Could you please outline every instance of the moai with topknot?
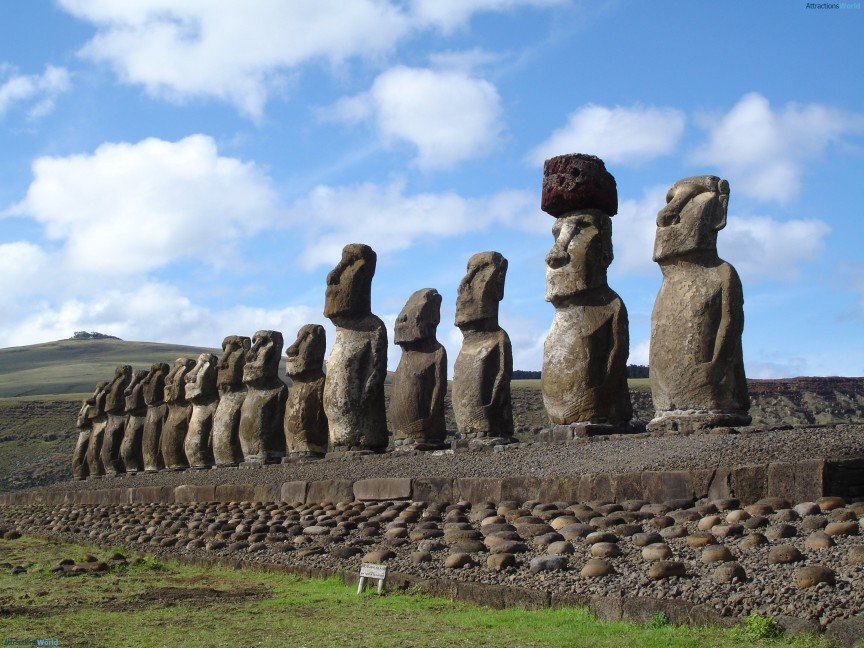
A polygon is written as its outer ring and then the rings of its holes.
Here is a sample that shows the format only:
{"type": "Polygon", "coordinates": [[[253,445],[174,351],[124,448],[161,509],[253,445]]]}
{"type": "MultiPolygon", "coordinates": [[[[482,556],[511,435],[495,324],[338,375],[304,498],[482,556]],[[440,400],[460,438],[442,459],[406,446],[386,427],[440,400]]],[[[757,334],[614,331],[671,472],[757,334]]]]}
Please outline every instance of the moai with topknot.
{"type": "Polygon", "coordinates": [[[512,376],[512,346],[508,335],[498,324],[499,303],[503,298],[508,261],[498,252],[484,252],[473,255],[468,261],[466,274],[461,281],[458,289],[455,324],[463,332],[463,343],[455,363],[452,387],[452,402],[459,434],[465,439],[474,439],[483,444],[500,444],[514,441],[510,383],[512,376]]]}
{"type": "Polygon", "coordinates": [[[213,456],[211,440],[214,419],[219,399],[217,384],[217,371],[218,359],[214,354],[204,353],[199,356],[193,369],[189,371],[185,377],[186,385],[186,398],[192,403],[192,412],[184,445],[185,454],[189,465],[194,469],[204,469],[213,466],[213,456]]]}
{"type": "Polygon", "coordinates": [[[125,401],[126,422],[123,439],[121,445],[120,452],[126,472],[134,474],[144,469],[142,448],[144,429],[146,421],[147,407],[144,397],[144,381],[149,374],[147,370],[136,370],[133,374],[131,380],[124,393],[125,401]]]}
{"type": "Polygon", "coordinates": [[[95,387],[94,393],[88,398],[83,401],[76,422],[76,426],[79,430],[79,435],[72,456],[72,474],[74,479],[84,479],[89,476],[89,467],[87,461],[87,453],[91,437],[93,420],[90,414],[96,406],[96,399],[108,383],[103,381],[98,383],[95,387]]]}
{"type": "Polygon", "coordinates": [[[247,393],[242,405],[239,432],[239,440],[244,463],[250,465],[277,463],[285,456],[284,409],[289,389],[277,375],[283,347],[283,336],[279,331],[263,330],[255,333],[243,370],[243,380],[247,388],[247,393]]]}
{"type": "Polygon", "coordinates": [[[243,381],[243,374],[247,354],[251,348],[251,338],[243,336],[232,335],[225,338],[222,343],[223,352],[218,364],[217,377],[217,385],[219,393],[219,399],[213,423],[212,444],[215,466],[220,467],[236,467],[243,459],[239,438],[241,409],[246,396],[246,387],[243,381]]]}
{"type": "Polygon", "coordinates": [[[544,345],[541,385],[545,408],[552,425],[554,439],[625,432],[633,413],[627,383],[627,361],[629,354],[628,317],[624,302],[607,284],[607,270],[613,259],[611,217],[617,213],[617,189],[615,180],[598,157],[581,154],[571,154],[551,158],[545,162],[541,208],[556,219],[552,229],[554,243],[546,258],[546,298],[555,308],[553,322],[544,345]]]}
{"type": "Polygon", "coordinates": [[[106,475],[116,475],[124,472],[124,467],[120,453],[126,423],[125,402],[125,391],[132,379],[132,367],[128,365],[118,365],[115,371],[115,376],[107,388],[107,393],[105,401],[105,411],[107,415],[107,423],[104,434],[101,450],[101,459],[106,475]]]}
{"type": "Polygon", "coordinates": [[[696,430],[722,426],[749,425],[751,418],[748,413],[750,404],[744,368],[741,338],[744,324],[742,284],[733,266],[719,258],[716,245],[718,232],[726,226],[730,184],[715,176],[705,175],[680,179],[667,192],[666,205],[658,214],[653,258],[660,266],[664,278],[652,312],[649,366],[655,417],[647,426],[655,431],[696,430]]]}
{"type": "Polygon", "coordinates": [[[286,372],[292,381],[285,410],[284,425],[287,455],[283,463],[291,459],[323,457],[327,451],[329,436],[328,423],[323,404],[325,381],[323,367],[326,348],[326,333],[322,325],[308,324],[299,329],[296,340],[286,351],[286,372]]]}
{"type": "Polygon", "coordinates": [[[394,342],[402,348],[402,354],[394,376],[390,402],[390,417],[397,449],[434,450],[444,448],[446,433],[444,414],[444,399],[447,387],[447,357],[445,348],[437,341],[436,332],[440,319],[441,296],[436,289],[426,289],[417,290],[410,297],[395,322],[394,342]]]}
{"type": "Polygon", "coordinates": [[[186,397],[186,375],[195,365],[195,361],[188,358],[181,357],[177,359],[165,380],[165,400],[167,404],[167,416],[163,426],[160,443],[161,453],[167,470],[183,470],[189,467],[185,452],[185,442],[192,408],[186,397]]]}
{"type": "Polygon", "coordinates": [[[380,452],[386,448],[388,440],[384,393],[387,365],[387,332],[384,323],[371,312],[371,286],[376,267],[377,256],[370,246],[359,244],[348,244],[343,250],[341,260],[327,276],[324,315],[332,321],[336,328],[335,340],[327,364],[327,376],[324,389],[324,408],[328,421],[331,452],[358,451],[380,452]]]}
{"type": "Polygon", "coordinates": [[[143,382],[143,394],[147,410],[144,427],[142,444],[143,466],[145,472],[155,472],[164,468],[164,461],[161,450],[161,438],[163,426],[167,418],[168,408],[165,398],[165,382],[171,368],[168,363],[154,363],[143,382]]]}
{"type": "Polygon", "coordinates": [[[110,383],[106,381],[101,383],[102,388],[97,390],[92,398],[93,403],[89,410],[87,415],[91,422],[91,432],[86,454],[86,460],[88,468],[88,478],[98,478],[106,473],[101,458],[101,452],[107,420],[107,416],[105,412],[105,403],[110,383]]]}

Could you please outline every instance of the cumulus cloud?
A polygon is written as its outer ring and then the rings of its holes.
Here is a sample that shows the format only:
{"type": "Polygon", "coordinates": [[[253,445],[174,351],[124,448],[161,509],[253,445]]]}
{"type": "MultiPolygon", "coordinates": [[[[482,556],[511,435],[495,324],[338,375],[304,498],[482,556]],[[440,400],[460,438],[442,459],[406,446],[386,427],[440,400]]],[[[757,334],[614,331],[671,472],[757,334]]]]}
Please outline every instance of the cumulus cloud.
{"type": "Polygon", "coordinates": [[[686,120],[684,113],[676,109],[639,106],[609,108],[589,103],[571,114],[566,125],[552,133],[550,137],[534,149],[528,156],[529,161],[537,165],[551,157],[567,153],[580,152],[598,155],[607,162],[622,164],[635,164],[675,152],[682,135],[686,120]]]}
{"type": "Polygon", "coordinates": [[[14,67],[7,64],[0,64],[0,119],[15,105],[27,105],[27,117],[33,120],[52,111],[57,96],[70,88],[69,73],[65,68],[47,65],[42,74],[16,74],[14,67]]]}
{"type": "Polygon", "coordinates": [[[789,103],[778,109],[773,109],[765,97],[757,93],[751,93],[742,97],[729,112],[714,118],[703,117],[702,121],[707,133],[707,141],[691,155],[692,162],[716,167],[739,190],[760,200],[786,202],[796,197],[800,189],[804,166],[831,144],[839,142],[846,136],[864,132],[864,115],[851,113],[818,104],[789,103]]]}
{"type": "Polygon", "coordinates": [[[286,73],[314,63],[339,63],[355,57],[376,57],[391,51],[400,42],[424,29],[450,30],[466,23],[476,11],[507,11],[519,5],[553,5],[549,0],[420,0],[409,5],[393,0],[304,0],[285,2],[274,0],[247,0],[243,2],[218,2],[158,0],[139,0],[135,2],[106,2],[102,0],[59,0],[61,6],[73,15],[96,26],[97,34],[79,51],[83,57],[110,65],[122,81],[143,86],[150,95],[178,102],[200,97],[213,98],[231,103],[247,116],[259,119],[269,96],[282,85],[286,73]]]}
{"type": "Polygon", "coordinates": [[[278,200],[269,178],[255,164],[219,155],[214,141],[209,136],[195,135],[173,142],[152,138],[136,143],[104,143],[91,154],[39,158],[32,164],[33,178],[24,199],[6,213],[33,218],[42,225],[48,238],[62,242],[67,266],[72,271],[99,271],[108,266],[118,275],[146,272],[180,258],[195,258],[212,264],[227,256],[237,238],[260,231],[278,216],[278,200]]]}
{"type": "Polygon", "coordinates": [[[415,164],[422,169],[444,168],[464,160],[485,154],[497,141],[502,128],[500,98],[494,85],[460,70],[437,70],[397,66],[379,75],[368,92],[342,100],[325,112],[326,116],[348,123],[371,120],[384,143],[406,142],[416,148],[415,164]]]}

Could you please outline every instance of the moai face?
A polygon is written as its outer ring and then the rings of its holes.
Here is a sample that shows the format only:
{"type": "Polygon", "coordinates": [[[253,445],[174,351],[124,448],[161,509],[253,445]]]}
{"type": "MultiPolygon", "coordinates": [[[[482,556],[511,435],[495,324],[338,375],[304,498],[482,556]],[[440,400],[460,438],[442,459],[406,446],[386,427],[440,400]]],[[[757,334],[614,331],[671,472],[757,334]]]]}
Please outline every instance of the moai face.
{"type": "Polygon", "coordinates": [[[360,244],[345,245],[340,262],[327,276],[324,316],[328,318],[339,317],[358,317],[371,313],[371,285],[376,266],[377,256],[370,246],[360,244]]]}
{"type": "Polygon", "coordinates": [[[666,206],[658,212],[653,258],[655,262],[661,262],[695,252],[701,251],[716,252],[717,232],[725,227],[729,195],[729,183],[715,176],[696,176],[679,180],[667,191],[666,206]]]}
{"type": "Polygon", "coordinates": [[[215,397],[217,394],[217,368],[218,360],[215,355],[208,353],[204,353],[198,356],[195,366],[185,375],[186,387],[186,398],[191,400],[197,398],[215,397]]]}
{"type": "Polygon", "coordinates": [[[326,351],[326,332],[322,325],[308,324],[299,329],[296,340],[286,351],[286,372],[290,377],[300,376],[308,372],[313,372],[317,373],[323,371],[323,364],[326,351]]]}
{"type": "Polygon", "coordinates": [[[130,383],[124,392],[125,402],[125,408],[127,412],[140,408],[143,404],[142,389],[139,387],[149,374],[147,370],[136,370],[133,374],[130,383]]]}
{"type": "Polygon", "coordinates": [[[243,372],[243,381],[247,383],[259,380],[277,378],[280,359],[283,346],[283,336],[279,331],[263,330],[255,333],[252,339],[252,345],[246,356],[246,361],[243,372]]]}
{"type": "Polygon", "coordinates": [[[97,402],[101,393],[103,393],[105,388],[109,382],[102,381],[96,384],[93,394],[82,402],[82,406],[75,425],[79,428],[86,427],[90,424],[90,420],[97,415],[98,407],[97,402]]]}
{"type": "Polygon", "coordinates": [[[169,403],[181,403],[186,400],[185,391],[185,374],[195,366],[195,361],[187,358],[178,358],[175,362],[173,367],[165,379],[165,401],[169,403]]]}
{"type": "Polygon", "coordinates": [[[499,252],[483,252],[472,255],[467,265],[467,273],[460,283],[457,296],[455,325],[461,328],[484,320],[497,325],[499,301],[503,299],[505,278],[508,265],[507,261],[499,252]]]}
{"type": "Polygon", "coordinates": [[[217,383],[219,388],[228,390],[241,388],[243,384],[243,372],[247,354],[251,347],[251,341],[249,337],[232,335],[225,338],[222,344],[223,353],[218,363],[217,383]]]}
{"type": "Polygon", "coordinates": [[[405,345],[429,339],[435,339],[437,326],[440,322],[440,308],[443,297],[434,289],[422,289],[413,293],[410,297],[397,318],[395,326],[394,342],[398,345],[405,345]]]}
{"type": "Polygon", "coordinates": [[[586,210],[555,219],[552,231],[555,242],[546,257],[546,300],[554,303],[592,289],[606,286],[606,272],[612,260],[611,219],[605,214],[596,210],[586,210]]]}
{"type": "Polygon", "coordinates": [[[92,398],[94,402],[89,412],[88,416],[92,419],[105,414],[105,405],[111,384],[110,382],[101,382],[96,386],[102,385],[101,389],[97,389],[92,398]]]}
{"type": "Polygon", "coordinates": [[[155,405],[163,402],[165,394],[165,380],[170,370],[168,363],[154,363],[144,381],[144,385],[143,389],[145,402],[148,405],[155,405]]]}

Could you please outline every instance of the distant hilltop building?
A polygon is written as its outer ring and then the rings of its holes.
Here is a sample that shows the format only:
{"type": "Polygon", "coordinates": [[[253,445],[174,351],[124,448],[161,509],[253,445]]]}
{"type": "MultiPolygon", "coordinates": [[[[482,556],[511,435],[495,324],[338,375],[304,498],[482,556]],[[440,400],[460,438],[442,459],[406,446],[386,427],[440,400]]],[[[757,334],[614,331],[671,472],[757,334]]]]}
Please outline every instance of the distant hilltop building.
{"type": "Polygon", "coordinates": [[[87,340],[110,339],[120,340],[120,338],[115,336],[105,334],[97,332],[76,331],[70,339],[75,340],[87,340]]]}

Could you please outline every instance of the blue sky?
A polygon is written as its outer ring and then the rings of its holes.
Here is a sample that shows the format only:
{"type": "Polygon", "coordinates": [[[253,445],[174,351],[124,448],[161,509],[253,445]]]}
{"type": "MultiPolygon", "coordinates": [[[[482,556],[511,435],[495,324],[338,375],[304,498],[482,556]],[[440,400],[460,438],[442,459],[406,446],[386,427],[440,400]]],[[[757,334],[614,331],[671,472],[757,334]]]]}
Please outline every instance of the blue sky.
{"type": "MultiPolygon", "coordinates": [[[[322,322],[325,277],[346,242],[368,242],[379,254],[372,309],[390,325],[412,291],[435,286],[444,296],[439,336],[454,361],[462,338],[453,322],[456,287],[471,253],[497,249],[510,261],[500,321],[513,340],[515,368],[537,370],[553,309],[544,300],[544,257],[552,242],[552,218],[539,210],[543,158],[580,151],[601,156],[618,181],[620,210],[613,220],[615,255],[609,281],[631,313],[631,362],[647,363],[650,314],[661,276],[651,257],[655,218],[669,184],[682,177],[711,172],[730,181],[729,225],[719,236],[720,254],[737,267],[745,287],[745,364],[749,376],[864,375],[864,209],[864,55],[864,9],[808,9],[805,2],[581,2],[577,0],[362,0],[245,2],[62,0],[0,4],[0,347],[68,338],[74,330],[97,330],[129,339],[216,346],[225,335],[280,329],[289,343],[303,323],[322,322]]],[[[395,369],[400,351],[391,345],[388,364],[395,369]]]]}

